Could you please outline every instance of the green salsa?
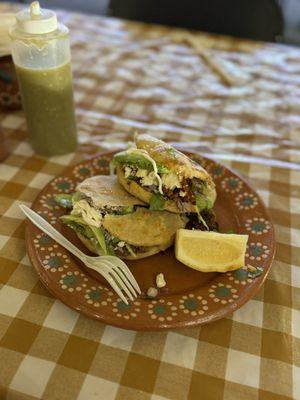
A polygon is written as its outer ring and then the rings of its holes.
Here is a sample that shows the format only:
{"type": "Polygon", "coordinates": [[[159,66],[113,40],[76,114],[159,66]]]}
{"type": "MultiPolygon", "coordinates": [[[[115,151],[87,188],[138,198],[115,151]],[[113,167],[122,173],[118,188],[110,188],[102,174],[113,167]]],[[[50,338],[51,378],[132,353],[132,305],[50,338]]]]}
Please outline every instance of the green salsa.
{"type": "Polygon", "coordinates": [[[17,74],[20,86],[23,106],[26,114],[27,125],[29,133],[29,138],[35,152],[39,154],[48,156],[64,154],[75,150],[77,145],[77,135],[75,119],[72,83],[72,75],[70,61],[58,67],[43,69],[32,69],[16,66],[17,74]]]}

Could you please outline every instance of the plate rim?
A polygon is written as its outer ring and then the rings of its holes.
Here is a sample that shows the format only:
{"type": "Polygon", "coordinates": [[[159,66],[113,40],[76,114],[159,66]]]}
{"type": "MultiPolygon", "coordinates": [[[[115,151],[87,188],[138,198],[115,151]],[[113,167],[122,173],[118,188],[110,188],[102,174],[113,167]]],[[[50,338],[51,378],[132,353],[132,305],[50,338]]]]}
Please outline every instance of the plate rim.
{"type": "MultiPolygon", "coordinates": [[[[269,262],[263,274],[255,279],[256,284],[252,285],[242,292],[238,299],[231,303],[227,303],[213,313],[207,315],[192,317],[188,320],[166,321],[152,327],[143,323],[139,325],[138,318],[130,321],[108,315],[97,315],[90,310],[84,303],[78,307],[67,301],[49,286],[46,278],[48,275],[46,270],[41,268],[41,264],[36,256],[32,238],[30,234],[31,229],[36,227],[30,220],[26,219],[25,238],[26,250],[31,263],[37,273],[40,280],[49,293],[68,307],[88,317],[106,324],[127,330],[142,331],[155,331],[179,329],[184,327],[199,326],[216,321],[231,314],[240,308],[256,294],[265,282],[268,275],[273,264],[276,250],[276,242],[274,225],[270,213],[261,197],[249,182],[237,172],[233,169],[207,156],[203,156],[200,152],[192,151],[185,149],[179,149],[185,154],[203,158],[219,165],[232,174],[236,176],[248,187],[254,192],[258,199],[260,207],[263,211],[269,222],[271,227],[269,234],[271,237],[271,244],[269,262]]],[[[97,158],[107,156],[111,156],[120,150],[116,149],[97,153],[72,165],[67,166],[62,172],[55,176],[42,188],[32,203],[31,208],[34,209],[41,195],[41,192],[59,177],[70,172],[79,165],[97,158]]],[[[172,296],[178,297],[177,294],[172,296]]]]}

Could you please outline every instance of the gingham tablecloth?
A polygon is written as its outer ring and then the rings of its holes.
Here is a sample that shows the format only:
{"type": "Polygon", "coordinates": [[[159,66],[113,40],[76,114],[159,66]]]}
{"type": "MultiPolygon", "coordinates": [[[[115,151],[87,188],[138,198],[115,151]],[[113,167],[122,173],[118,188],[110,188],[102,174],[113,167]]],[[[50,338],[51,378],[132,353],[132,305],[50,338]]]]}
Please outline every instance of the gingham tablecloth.
{"type": "MultiPolygon", "coordinates": [[[[0,165],[0,388],[0,399],[103,400],[161,400],[165,399],[180,400],[269,400],[300,399],[300,100],[300,50],[292,47],[249,42],[197,33],[199,43],[210,48],[217,60],[229,62],[242,73],[245,85],[226,87],[205,63],[188,46],[173,43],[175,29],[141,25],[113,19],[60,12],[59,17],[71,28],[74,78],[80,145],[78,154],[46,159],[34,155],[28,143],[23,112],[1,113],[1,125],[12,154],[0,165]],[[104,150],[125,147],[134,128],[176,143],[184,142],[187,148],[199,151],[234,168],[246,177],[263,198],[273,218],[277,236],[277,252],[273,267],[264,286],[255,297],[233,315],[206,326],[167,332],[146,333],[121,330],[87,318],[68,308],[50,295],[40,282],[26,254],[24,236],[24,218],[18,208],[19,203],[31,204],[41,189],[67,166],[104,150]]],[[[2,3],[1,9],[7,11],[12,7],[2,3]]]]}

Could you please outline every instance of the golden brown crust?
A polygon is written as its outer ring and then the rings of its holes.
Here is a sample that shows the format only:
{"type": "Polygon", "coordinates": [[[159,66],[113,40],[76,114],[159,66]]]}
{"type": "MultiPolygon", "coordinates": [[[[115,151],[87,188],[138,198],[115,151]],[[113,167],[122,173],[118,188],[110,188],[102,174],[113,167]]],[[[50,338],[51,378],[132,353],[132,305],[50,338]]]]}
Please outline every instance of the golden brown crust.
{"type": "MultiPolygon", "coordinates": [[[[145,258],[153,255],[165,250],[173,244],[173,240],[160,246],[156,246],[148,247],[146,250],[146,252],[137,254],[136,257],[130,255],[123,257],[119,257],[121,258],[131,260],[135,260],[145,258]]],[[[78,237],[86,247],[93,253],[98,255],[102,255],[92,244],[90,241],[83,236],[78,233],[77,234],[78,237]]]]}
{"type": "MultiPolygon", "coordinates": [[[[116,171],[119,182],[129,193],[143,201],[149,204],[152,193],[145,189],[135,181],[126,179],[124,175],[124,172],[121,166],[117,166],[116,171]]],[[[174,213],[193,212],[197,212],[197,208],[193,204],[189,203],[185,203],[184,209],[179,209],[175,201],[169,200],[165,202],[164,210],[174,213]]]]}
{"type": "Polygon", "coordinates": [[[136,136],[135,141],[137,148],[140,149],[146,150],[149,154],[157,163],[161,163],[170,170],[176,172],[177,174],[189,179],[196,178],[206,182],[214,186],[213,180],[212,179],[205,169],[185,155],[168,144],[156,138],[146,134],[141,134],[136,136]]]}
{"type": "Polygon", "coordinates": [[[187,221],[185,217],[178,214],[171,213],[167,211],[152,211],[142,207],[137,209],[134,213],[123,215],[118,215],[108,214],[104,216],[102,223],[103,227],[114,237],[117,237],[120,241],[124,241],[131,245],[144,247],[155,246],[160,246],[173,241],[177,230],[184,227],[187,221]]]}

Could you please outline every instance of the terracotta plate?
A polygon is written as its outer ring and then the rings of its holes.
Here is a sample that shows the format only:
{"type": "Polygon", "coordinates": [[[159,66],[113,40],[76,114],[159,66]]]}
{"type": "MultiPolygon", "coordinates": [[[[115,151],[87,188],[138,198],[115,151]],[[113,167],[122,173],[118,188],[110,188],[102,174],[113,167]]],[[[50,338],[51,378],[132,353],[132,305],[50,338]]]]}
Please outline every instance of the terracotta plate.
{"type": "MultiPolygon", "coordinates": [[[[218,195],[215,209],[221,232],[247,233],[249,236],[245,267],[236,271],[223,274],[217,273],[202,273],[186,267],[175,259],[173,248],[145,259],[127,262],[144,292],[151,286],[155,286],[155,278],[158,273],[163,272],[167,282],[167,287],[162,289],[157,300],[150,300],[142,296],[128,306],[121,301],[102,278],[92,271],[86,269],[84,265],[28,221],[26,236],[27,247],[29,256],[42,281],[53,295],[69,306],[88,316],[109,324],[128,329],[139,330],[157,330],[204,324],[223,317],[239,308],[255,294],[264,281],[271,266],[274,252],[274,229],[269,216],[261,200],[256,193],[244,180],[231,170],[211,160],[189,153],[188,155],[207,169],[215,179],[218,195]],[[247,264],[262,268],[262,274],[255,278],[249,275],[247,264]]],[[[113,154],[109,153],[83,162],[56,178],[43,189],[33,204],[34,209],[82,250],[87,251],[79,241],[72,230],[62,225],[58,217],[65,213],[65,210],[56,205],[53,199],[53,194],[74,191],[77,183],[92,175],[108,174],[109,162],[113,154]]]]}

